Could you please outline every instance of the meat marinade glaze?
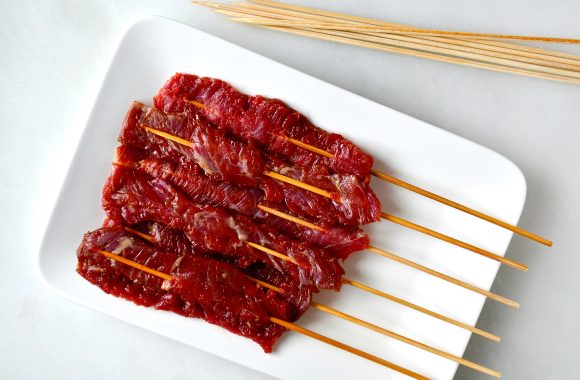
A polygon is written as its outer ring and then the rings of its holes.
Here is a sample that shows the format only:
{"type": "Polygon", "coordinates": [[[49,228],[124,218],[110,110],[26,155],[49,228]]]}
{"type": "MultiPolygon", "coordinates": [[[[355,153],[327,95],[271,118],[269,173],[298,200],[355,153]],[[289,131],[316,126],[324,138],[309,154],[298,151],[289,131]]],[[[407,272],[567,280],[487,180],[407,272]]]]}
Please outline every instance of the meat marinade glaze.
{"type": "Polygon", "coordinates": [[[258,186],[262,191],[266,200],[279,203],[283,201],[290,210],[302,216],[314,218],[324,225],[348,224],[356,226],[380,220],[380,202],[368,184],[368,177],[362,180],[352,175],[336,174],[328,176],[318,165],[307,169],[286,164],[277,157],[260,152],[251,142],[247,145],[229,138],[222,132],[200,120],[180,115],[167,114],[139,103],[133,103],[127,114],[119,138],[120,143],[143,146],[147,150],[153,149],[163,156],[178,160],[183,155],[197,163],[210,178],[241,185],[258,186]],[[264,169],[270,170],[329,191],[334,200],[272,179],[264,175],[264,169]],[[178,137],[192,143],[193,147],[187,147],[146,131],[149,127],[178,137]]]}
{"type": "MultiPolygon", "coordinates": [[[[242,270],[238,268],[245,274],[275,286],[281,289],[281,293],[275,293],[277,297],[281,297],[295,306],[296,310],[289,314],[286,320],[293,321],[297,320],[307,309],[310,305],[311,299],[311,291],[309,286],[305,286],[301,284],[293,278],[270,266],[259,263],[254,264],[242,270]]],[[[235,266],[235,261],[230,257],[215,253],[209,254],[200,254],[200,250],[195,250],[192,243],[182,231],[174,229],[160,223],[151,223],[147,222],[132,226],[131,229],[141,233],[147,235],[147,240],[157,249],[163,251],[173,252],[179,255],[190,255],[201,256],[226,262],[235,266]]],[[[113,226],[116,224],[108,222],[108,224],[113,226]]]]}
{"type": "Polygon", "coordinates": [[[332,253],[335,257],[345,259],[353,252],[361,251],[367,248],[369,244],[369,238],[360,228],[352,227],[327,227],[322,231],[302,226],[258,209],[259,204],[270,207],[288,214],[293,214],[284,205],[262,201],[261,191],[253,188],[243,187],[211,179],[204,175],[197,164],[193,163],[184,156],[180,157],[179,163],[168,158],[154,158],[160,155],[154,150],[147,150],[141,147],[124,144],[117,148],[116,162],[122,165],[139,169],[154,177],[160,178],[167,181],[184,193],[194,202],[220,208],[228,209],[229,211],[252,217],[260,223],[264,223],[279,230],[293,238],[305,240],[332,253]]]}
{"type": "Polygon", "coordinates": [[[98,286],[107,293],[127,299],[137,304],[174,312],[184,316],[201,318],[208,322],[222,327],[234,333],[251,339],[262,346],[265,352],[271,352],[273,346],[286,329],[270,321],[269,317],[274,316],[285,320],[292,316],[293,306],[282,299],[273,291],[260,289],[242,273],[231,265],[215,260],[189,255],[181,256],[171,252],[165,252],[156,250],[130,235],[121,228],[95,230],[85,235],[77,251],[78,263],[77,272],[90,282],[98,286]],[[100,255],[99,250],[111,252],[161,272],[171,274],[172,280],[166,281],[100,255]]]}
{"type": "Polygon", "coordinates": [[[218,252],[236,259],[236,266],[246,268],[257,262],[262,262],[294,278],[305,286],[311,286],[313,292],[322,289],[340,289],[344,272],[338,261],[331,255],[304,242],[294,241],[270,227],[256,224],[249,218],[242,215],[231,215],[221,209],[195,204],[164,180],[152,177],[138,170],[114,165],[112,172],[103,190],[103,206],[108,218],[120,224],[131,225],[147,221],[159,222],[184,232],[196,248],[208,252],[218,252]],[[248,246],[249,241],[285,254],[297,264],[275,257],[248,246]]]}
{"type": "Polygon", "coordinates": [[[291,108],[280,100],[266,98],[262,96],[250,96],[243,94],[227,83],[218,79],[200,77],[190,74],[177,73],[169,79],[154,98],[154,107],[168,112],[177,113],[186,112],[193,115],[200,114],[228,132],[247,140],[254,141],[269,152],[276,154],[298,166],[307,167],[322,165],[330,167],[335,173],[346,173],[364,177],[369,175],[374,159],[350,141],[337,134],[331,133],[315,126],[297,111],[291,108]],[[334,158],[323,157],[298,147],[284,140],[281,136],[286,136],[317,147],[334,154],[334,158]],[[187,102],[193,101],[203,104],[201,108],[187,102]]]}

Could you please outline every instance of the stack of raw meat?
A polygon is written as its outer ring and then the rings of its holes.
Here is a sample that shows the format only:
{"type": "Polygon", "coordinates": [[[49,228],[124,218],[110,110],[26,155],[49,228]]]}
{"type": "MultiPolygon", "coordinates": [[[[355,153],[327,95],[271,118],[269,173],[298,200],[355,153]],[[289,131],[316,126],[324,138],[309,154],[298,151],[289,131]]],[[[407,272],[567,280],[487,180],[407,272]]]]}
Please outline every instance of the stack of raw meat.
{"type": "Polygon", "coordinates": [[[258,342],[267,353],[286,329],[271,322],[270,316],[293,322],[308,309],[312,294],[326,289],[340,290],[343,272],[340,262],[353,252],[363,250],[369,245],[369,238],[359,226],[379,220],[380,203],[369,186],[372,158],[348,140],[314,126],[302,115],[279,100],[245,95],[223,81],[176,73],[154,98],[154,108],[133,102],[124,120],[112,172],[103,189],[103,207],[107,216],[102,228],[86,234],[78,250],[78,273],[108,293],[125,298],[139,304],[203,319],[258,342]],[[103,256],[98,251],[111,252],[171,276],[170,280],[164,280],[103,256]],[[266,172],[275,172],[326,190],[332,196],[326,197],[271,178],[266,172]],[[280,211],[321,227],[313,230],[262,210],[261,205],[280,211]],[[288,142],[287,137],[321,148],[333,154],[332,159],[309,151],[288,142]],[[152,133],[151,128],[183,139],[189,144],[184,145],[152,133]],[[252,243],[288,256],[286,260],[248,245],[252,243]],[[254,279],[274,285],[279,291],[259,286],[254,279]]]}

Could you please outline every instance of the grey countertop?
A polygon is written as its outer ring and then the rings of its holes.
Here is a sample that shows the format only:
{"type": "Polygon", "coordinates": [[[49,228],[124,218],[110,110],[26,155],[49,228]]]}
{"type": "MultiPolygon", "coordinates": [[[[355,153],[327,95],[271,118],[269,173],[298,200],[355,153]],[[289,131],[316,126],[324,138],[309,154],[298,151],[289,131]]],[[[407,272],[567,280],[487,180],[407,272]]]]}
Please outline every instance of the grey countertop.
{"type": "MultiPolygon", "coordinates": [[[[520,226],[554,239],[554,247],[549,249],[516,236],[506,255],[531,267],[527,274],[502,267],[491,290],[521,302],[522,308],[516,311],[488,301],[485,306],[478,326],[503,336],[500,345],[472,338],[465,357],[502,371],[507,379],[547,379],[580,378],[577,360],[580,355],[580,254],[578,246],[580,203],[580,86],[496,73],[292,36],[225,22],[207,10],[194,7],[186,1],[10,1],[0,1],[0,152],[2,179],[0,193],[0,378],[12,379],[81,378],[149,378],[266,379],[264,375],[67,302],[45,288],[35,266],[40,241],[52,207],[99,86],[122,32],[134,21],[148,15],[161,15],[180,20],[312,75],[491,148],[515,162],[527,176],[528,196],[520,226]]],[[[501,2],[446,0],[431,2],[413,0],[324,2],[310,1],[314,6],[433,28],[509,33],[580,37],[580,1],[508,0],[501,2]]],[[[484,378],[467,369],[459,369],[456,379],[484,378]]],[[[560,48],[580,54],[580,48],[569,46],[560,48]]]]}

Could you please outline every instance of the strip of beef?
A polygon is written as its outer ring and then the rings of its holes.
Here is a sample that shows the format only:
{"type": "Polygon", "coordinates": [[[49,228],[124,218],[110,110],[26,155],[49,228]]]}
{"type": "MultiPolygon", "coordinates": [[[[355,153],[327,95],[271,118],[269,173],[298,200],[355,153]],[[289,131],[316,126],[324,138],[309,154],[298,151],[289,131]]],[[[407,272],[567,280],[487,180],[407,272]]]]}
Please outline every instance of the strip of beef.
{"type": "Polygon", "coordinates": [[[229,139],[210,126],[182,115],[172,115],[147,107],[140,103],[133,103],[126,117],[119,139],[120,143],[139,146],[149,151],[152,156],[168,158],[178,162],[187,159],[198,164],[208,177],[231,183],[258,186],[264,193],[266,200],[274,202],[284,202],[289,209],[304,216],[315,218],[325,225],[346,224],[356,226],[380,220],[380,202],[368,184],[368,176],[363,181],[353,175],[336,174],[328,175],[321,166],[306,168],[286,165],[283,161],[273,155],[263,154],[256,148],[229,139]],[[270,178],[263,175],[264,168],[313,185],[331,192],[332,199],[314,193],[270,178]],[[188,141],[193,140],[193,149],[148,132],[146,128],[153,128],[173,135],[188,141]],[[207,132],[212,138],[200,137],[207,132]],[[239,154],[235,154],[236,149],[243,149],[239,154]],[[195,141],[205,141],[203,145],[195,141]],[[237,165],[237,169],[232,168],[237,165]]]}
{"type": "Polygon", "coordinates": [[[150,306],[175,312],[185,316],[202,318],[208,322],[222,327],[234,333],[251,339],[262,346],[265,352],[271,352],[273,346],[286,329],[271,322],[269,316],[287,319],[292,315],[292,306],[271,290],[263,290],[234,267],[223,262],[190,255],[180,256],[174,253],[155,250],[120,229],[102,229],[86,234],[77,251],[78,263],[77,271],[80,275],[106,292],[132,301],[139,305],[150,306]],[[167,281],[103,256],[98,250],[110,251],[155,270],[171,275],[172,279],[167,281]]]}
{"type": "Polygon", "coordinates": [[[321,289],[340,289],[343,270],[337,260],[330,254],[307,243],[291,240],[274,229],[265,225],[257,225],[249,218],[243,215],[232,216],[222,209],[195,204],[164,180],[152,177],[138,170],[115,165],[103,191],[103,207],[109,219],[124,224],[131,225],[147,221],[163,223],[172,228],[182,230],[197,249],[208,252],[217,252],[234,258],[238,267],[246,268],[257,262],[261,262],[297,279],[303,286],[311,286],[313,291],[321,289]],[[248,246],[249,241],[287,255],[297,263],[297,265],[248,246]]]}
{"type": "MultiPolygon", "coordinates": [[[[268,297],[281,297],[292,304],[295,308],[292,314],[287,317],[287,320],[296,320],[306,311],[310,304],[311,298],[311,291],[309,286],[304,286],[294,279],[275,269],[262,263],[256,263],[242,271],[253,278],[259,279],[282,289],[281,294],[268,294],[268,297]]],[[[148,235],[153,246],[160,250],[165,251],[174,252],[180,255],[192,255],[198,252],[194,248],[192,243],[182,231],[171,228],[159,223],[142,223],[131,227],[132,228],[148,235]]],[[[228,262],[233,265],[236,265],[226,256],[213,254],[210,258],[228,262]]]]}
{"type": "Polygon", "coordinates": [[[183,155],[192,159],[202,167],[206,174],[235,184],[255,186],[263,176],[265,168],[261,152],[253,146],[229,139],[219,130],[197,120],[179,115],[167,114],[135,102],[128,113],[118,140],[122,142],[142,143],[144,147],[154,145],[161,155],[172,157],[183,155]],[[147,127],[156,129],[182,138],[190,143],[191,148],[159,136],[147,132],[147,127]]]}
{"type": "Polygon", "coordinates": [[[199,166],[182,156],[178,163],[168,158],[154,158],[158,154],[144,148],[128,145],[121,145],[117,150],[116,162],[123,165],[140,169],[152,176],[164,179],[183,192],[195,202],[221,208],[252,217],[257,221],[273,227],[294,238],[304,240],[329,251],[336,257],[344,259],[348,257],[352,252],[364,250],[368,247],[369,241],[368,236],[358,227],[335,227],[329,226],[323,231],[314,230],[283,219],[258,209],[257,205],[261,204],[289,214],[296,214],[289,210],[282,204],[265,200],[262,192],[254,188],[242,187],[214,180],[204,175],[199,166]]]}
{"type": "Polygon", "coordinates": [[[227,83],[218,79],[200,77],[190,74],[177,73],[166,82],[154,99],[155,107],[171,113],[187,112],[192,115],[200,114],[226,131],[243,139],[257,142],[262,148],[278,155],[298,166],[309,167],[320,165],[327,165],[337,173],[353,174],[362,177],[369,175],[374,159],[354,144],[340,135],[328,132],[313,125],[301,114],[278,99],[271,99],[261,96],[250,96],[243,94],[227,83]],[[334,154],[334,158],[327,158],[300,148],[279,137],[280,135],[289,137],[314,146],[334,154]],[[187,102],[192,100],[204,106],[200,107],[187,102]]]}

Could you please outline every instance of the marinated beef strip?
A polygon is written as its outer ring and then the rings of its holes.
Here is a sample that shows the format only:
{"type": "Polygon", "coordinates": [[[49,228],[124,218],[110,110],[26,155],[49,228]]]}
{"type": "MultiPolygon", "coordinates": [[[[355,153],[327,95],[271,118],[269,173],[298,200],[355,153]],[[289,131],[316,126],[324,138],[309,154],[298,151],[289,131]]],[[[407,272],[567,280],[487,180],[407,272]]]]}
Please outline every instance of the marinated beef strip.
{"type": "MultiPolygon", "coordinates": [[[[157,158],[157,152],[139,147],[125,144],[117,148],[116,162],[122,165],[139,169],[154,177],[164,179],[183,192],[194,202],[220,208],[225,208],[232,212],[238,213],[254,218],[257,222],[266,224],[296,239],[304,240],[330,252],[337,258],[345,259],[353,252],[364,250],[369,246],[368,236],[360,228],[348,226],[344,227],[326,227],[324,231],[315,230],[283,219],[258,209],[258,203],[292,215],[298,215],[281,204],[265,200],[260,190],[254,188],[242,187],[211,179],[205,175],[199,166],[183,156],[178,163],[168,158],[157,158]]],[[[313,218],[306,220],[316,222],[313,218]]]]}
{"type": "Polygon", "coordinates": [[[295,279],[305,286],[311,286],[313,292],[322,289],[340,289],[344,272],[338,261],[332,255],[305,242],[294,241],[269,226],[255,224],[252,219],[243,215],[230,215],[225,210],[194,203],[163,179],[152,177],[141,171],[122,166],[115,165],[103,191],[103,207],[109,219],[122,224],[131,225],[148,221],[162,223],[172,228],[182,230],[197,249],[208,253],[217,252],[232,258],[237,266],[243,269],[257,263],[271,266],[277,270],[295,279]],[[249,246],[247,242],[252,242],[284,254],[294,260],[297,264],[273,256],[249,246]]]}
{"type": "MultiPolygon", "coordinates": [[[[305,286],[291,277],[273,268],[262,263],[256,263],[243,270],[245,274],[257,279],[264,281],[281,289],[280,293],[274,292],[266,296],[271,297],[281,297],[288,302],[292,304],[295,308],[287,319],[292,321],[296,320],[306,311],[310,304],[311,298],[311,291],[310,286],[305,286]]],[[[199,255],[198,251],[195,250],[192,243],[182,231],[174,229],[160,223],[152,223],[148,222],[132,226],[131,228],[146,234],[150,237],[151,243],[155,248],[164,251],[174,252],[180,255],[199,255]]],[[[235,261],[230,260],[227,256],[215,254],[208,257],[235,265],[235,261]]]]}
{"type": "Polygon", "coordinates": [[[249,96],[241,93],[236,89],[222,80],[187,74],[177,73],[166,82],[154,99],[154,104],[156,108],[173,113],[187,112],[192,115],[200,114],[226,131],[242,139],[258,143],[263,149],[280,156],[297,166],[310,167],[321,165],[328,166],[336,173],[352,174],[361,177],[369,176],[373,161],[373,157],[365,153],[354,144],[340,135],[328,132],[313,125],[301,114],[278,99],[271,99],[261,96],[249,96]],[[278,136],[286,136],[325,150],[334,155],[334,158],[328,158],[306,150],[288,142],[278,136]],[[196,106],[187,101],[202,103],[203,107],[196,106]]]}
{"type": "Polygon", "coordinates": [[[85,234],[77,251],[78,263],[77,272],[86,279],[107,293],[130,300],[137,304],[175,312],[184,316],[201,318],[208,322],[222,327],[234,333],[251,339],[260,345],[267,352],[271,352],[273,346],[286,329],[270,321],[270,315],[287,320],[293,315],[293,306],[285,301],[273,291],[260,288],[236,268],[226,263],[198,256],[188,255],[181,256],[172,252],[159,251],[155,249],[119,228],[108,229],[104,228],[85,234]],[[158,271],[171,275],[172,279],[167,281],[106,257],[99,253],[99,250],[109,251],[158,271]]]}
{"type": "Polygon", "coordinates": [[[353,175],[337,174],[327,175],[322,166],[306,168],[287,165],[274,155],[263,153],[251,144],[247,145],[230,139],[220,131],[199,120],[181,115],[167,114],[139,103],[133,103],[126,117],[119,139],[120,143],[141,146],[155,156],[168,158],[179,162],[185,158],[197,163],[209,178],[234,184],[258,187],[262,192],[265,200],[269,202],[284,203],[288,209],[301,216],[316,219],[321,225],[360,225],[380,220],[380,202],[368,184],[368,178],[361,180],[353,175]],[[333,195],[333,199],[277,181],[263,175],[264,169],[276,171],[287,176],[327,190],[333,195]],[[153,128],[192,142],[193,149],[148,132],[146,128],[153,128]],[[237,148],[240,154],[235,154],[237,148]],[[205,138],[206,132],[210,137],[205,138]]]}

